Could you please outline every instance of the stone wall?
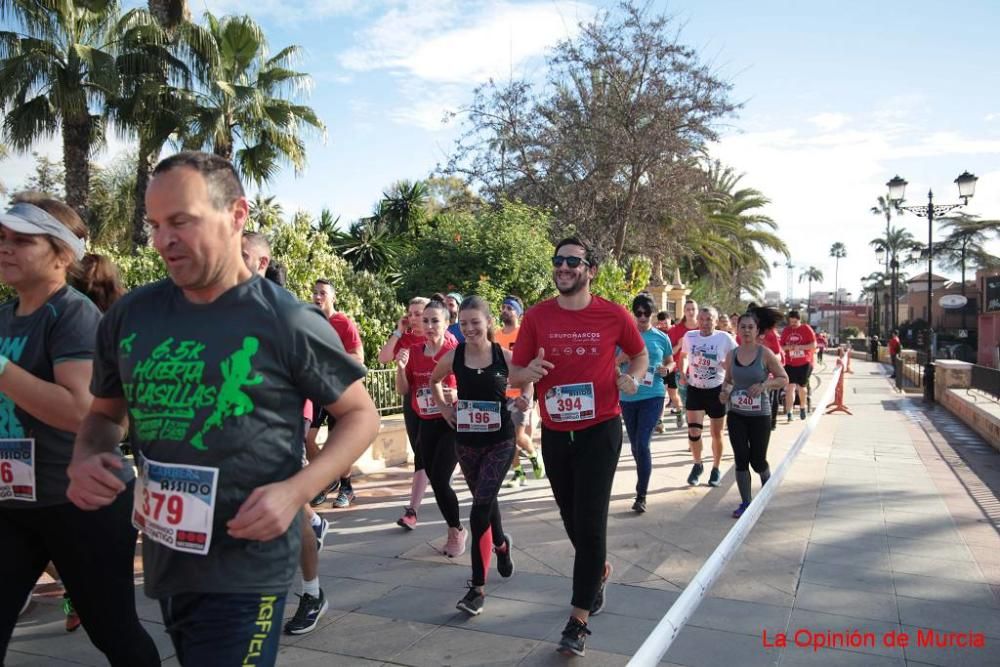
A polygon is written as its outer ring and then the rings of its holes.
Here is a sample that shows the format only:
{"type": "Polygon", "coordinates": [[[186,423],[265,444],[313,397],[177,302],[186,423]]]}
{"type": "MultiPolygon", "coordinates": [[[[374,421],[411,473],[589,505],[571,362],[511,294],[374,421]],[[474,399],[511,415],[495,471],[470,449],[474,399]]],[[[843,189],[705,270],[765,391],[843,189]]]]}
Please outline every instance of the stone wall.
{"type": "Polygon", "coordinates": [[[995,448],[1000,449],[1000,404],[987,395],[970,389],[972,364],[953,360],[936,360],[935,395],[936,401],[980,434],[995,448]]]}

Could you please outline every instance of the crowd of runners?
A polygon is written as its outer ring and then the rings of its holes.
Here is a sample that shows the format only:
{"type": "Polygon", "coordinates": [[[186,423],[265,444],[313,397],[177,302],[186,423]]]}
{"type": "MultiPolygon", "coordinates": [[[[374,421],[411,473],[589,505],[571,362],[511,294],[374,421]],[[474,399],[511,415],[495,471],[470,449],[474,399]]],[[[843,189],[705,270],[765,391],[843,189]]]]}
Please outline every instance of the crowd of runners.
{"type": "MultiPolygon", "coordinates": [[[[145,200],[152,241],[170,277],[125,293],[108,261],[85,252],[86,227],[71,207],[47,197],[22,197],[0,219],[0,278],[16,295],[0,308],[0,557],[0,665],[17,622],[43,570],[62,580],[67,608],[112,665],[159,665],[158,650],[135,614],[133,555],[141,531],[145,594],[157,600],[181,665],[274,665],[280,633],[303,634],[315,629],[329,604],[319,584],[318,555],[330,526],[316,506],[348,507],[355,499],[350,468],[377,435],[380,417],[364,386],[364,351],[356,324],[337,310],[334,286],[324,279],[312,285],[312,304],[300,303],[284,286],[264,236],[244,232],[249,206],[232,163],[211,155],[186,151],[163,160],[154,170],[145,200]],[[302,589],[295,615],[282,624],[286,596],[293,587],[302,589]]],[[[515,295],[507,296],[497,314],[483,298],[455,293],[414,296],[376,360],[393,365],[414,462],[410,493],[397,524],[406,531],[417,530],[428,484],[447,530],[441,551],[454,559],[469,553],[471,577],[457,608],[472,616],[482,613],[492,560],[502,578],[514,575],[514,539],[504,528],[498,492],[547,478],[574,553],[571,610],[557,650],[568,655],[584,656],[590,616],[601,613],[612,568],[605,549],[610,495],[626,432],[636,468],[634,512],[646,513],[653,432],[686,427],[692,467],[687,482],[696,487],[704,474],[702,433],[712,438],[708,486],[718,486],[726,426],[735,462],[739,518],[751,502],[751,467],[767,483],[769,435],[776,427],[782,389],[787,420],[805,419],[817,334],[792,311],[779,337],[779,313],[756,305],[728,315],[689,300],[676,324],[645,293],[634,296],[630,311],[590,292],[599,262],[584,240],[569,237],[557,243],[551,265],[557,296],[528,307],[515,295]],[[473,499],[465,527],[452,478],[459,467],[473,499]]]]}

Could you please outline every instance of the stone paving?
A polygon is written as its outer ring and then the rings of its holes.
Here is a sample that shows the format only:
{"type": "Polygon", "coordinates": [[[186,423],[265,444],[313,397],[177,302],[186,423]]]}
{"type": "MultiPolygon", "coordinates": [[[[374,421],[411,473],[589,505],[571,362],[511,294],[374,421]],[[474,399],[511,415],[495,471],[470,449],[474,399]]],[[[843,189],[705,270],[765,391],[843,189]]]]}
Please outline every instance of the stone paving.
{"type": "MultiPolygon", "coordinates": [[[[752,533],[665,657],[666,665],[990,665],[1000,665],[1000,454],[945,411],[896,393],[881,366],[855,361],[845,398],[855,416],[825,416],[752,533]],[[795,645],[810,633],[833,641],[856,629],[861,645],[818,649],[795,645]],[[953,642],[949,647],[916,645],[928,636],[953,642]],[[969,636],[982,647],[960,648],[954,643],[969,636]],[[906,634],[909,647],[888,640],[906,634]]],[[[467,557],[454,562],[437,553],[446,531],[431,497],[425,500],[417,530],[409,534],[394,525],[408,492],[409,472],[401,467],[356,483],[359,501],[351,509],[324,512],[335,523],[321,556],[321,579],[332,608],[313,634],[283,640],[280,665],[559,665],[568,661],[553,651],[569,609],[571,553],[546,481],[533,481],[525,488],[501,493],[505,529],[514,536],[517,573],[508,581],[491,574],[484,614],[471,620],[454,609],[470,575],[467,557]]],[[[609,557],[615,568],[605,613],[592,619],[586,665],[624,665],[733,524],[729,514],[738,502],[730,455],[724,457],[722,487],[688,487],[685,481],[690,465],[685,431],[672,428],[654,439],[654,472],[646,515],[632,514],[634,465],[625,445],[613,492],[609,523],[609,557]]],[[[20,622],[10,646],[6,665],[105,664],[81,632],[65,634],[56,593],[41,594],[20,622]]],[[[140,612],[168,665],[176,665],[155,603],[139,595],[140,612]]],[[[782,420],[772,441],[769,459],[775,467],[804,425],[782,420]]],[[[468,493],[459,495],[467,516],[468,493]]]]}

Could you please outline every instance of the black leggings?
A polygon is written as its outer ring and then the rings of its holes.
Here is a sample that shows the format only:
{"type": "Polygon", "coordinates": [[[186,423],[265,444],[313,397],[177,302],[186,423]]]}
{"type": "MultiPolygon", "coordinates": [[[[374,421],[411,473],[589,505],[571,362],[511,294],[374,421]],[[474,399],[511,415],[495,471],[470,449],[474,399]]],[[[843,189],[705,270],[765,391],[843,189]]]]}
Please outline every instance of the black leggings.
{"type": "Polygon", "coordinates": [[[730,411],[727,420],[728,432],[735,459],[735,466],[737,471],[748,471],[750,467],[759,474],[768,470],[767,453],[770,435],[770,419],[767,415],[761,416],[748,416],[730,411]]]}
{"type": "Polygon", "coordinates": [[[456,528],[461,527],[458,501],[457,496],[451,486],[451,479],[457,463],[457,456],[455,444],[455,432],[442,417],[438,419],[420,419],[419,432],[417,442],[438,508],[449,527],[456,528]]]}
{"type": "Polygon", "coordinates": [[[130,522],[133,482],[110,506],[94,512],[81,510],[69,503],[48,507],[21,509],[0,508],[0,594],[0,664],[3,663],[20,609],[47,564],[54,563],[91,642],[104,653],[111,665],[127,667],[160,666],[157,647],[138,619],[135,604],[134,571],[133,564],[137,534],[130,522]]]}
{"type": "Polygon", "coordinates": [[[516,451],[515,439],[511,439],[494,444],[479,446],[457,445],[458,461],[473,497],[469,520],[472,540],[472,586],[485,586],[492,555],[492,546],[501,547],[505,542],[497,496],[516,451]]]}
{"type": "Polygon", "coordinates": [[[612,484],[623,442],[621,418],[616,417],[576,432],[555,431],[542,426],[542,454],[548,478],[568,536],[575,549],[572,606],[589,610],[592,606],[603,576],[606,557],[607,518],[612,484]]]}
{"type": "Polygon", "coordinates": [[[419,430],[421,419],[413,408],[411,402],[410,394],[408,392],[403,398],[403,409],[404,423],[410,445],[414,453],[414,472],[419,471],[424,469],[424,462],[418,444],[419,430]]]}

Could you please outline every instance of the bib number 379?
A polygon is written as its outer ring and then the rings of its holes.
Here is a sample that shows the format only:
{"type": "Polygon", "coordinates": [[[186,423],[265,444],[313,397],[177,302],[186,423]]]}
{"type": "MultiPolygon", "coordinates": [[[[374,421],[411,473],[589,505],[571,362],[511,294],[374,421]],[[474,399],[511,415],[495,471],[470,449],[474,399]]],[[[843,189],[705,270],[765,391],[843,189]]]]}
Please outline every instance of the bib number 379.
{"type": "Polygon", "coordinates": [[[206,467],[155,462],[147,459],[143,463],[140,473],[136,481],[132,520],[135,527],[143,532],[144,537],[177,551],[202,555],[209,553],[211,541],[219,469],[206,467]]]}

